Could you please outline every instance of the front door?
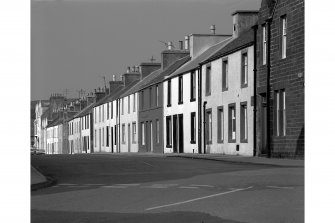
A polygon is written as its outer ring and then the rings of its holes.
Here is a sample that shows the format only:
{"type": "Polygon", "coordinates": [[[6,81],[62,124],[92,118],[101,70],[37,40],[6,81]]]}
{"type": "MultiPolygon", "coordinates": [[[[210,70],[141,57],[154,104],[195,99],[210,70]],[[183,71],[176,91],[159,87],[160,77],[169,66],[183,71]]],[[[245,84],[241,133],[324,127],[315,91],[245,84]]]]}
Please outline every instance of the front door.
{"type": "Polygon", "coordinates": [[[183,136],[184,132],[183,131],[183,114],[179,114],[178,117],[178,122],[179,120],[178,125],[178,151],[179,153],[183,153],[184,152],[183,149],[183,136]]]}
{"type": "Polygon", "coordinates": [[[178,115],[174,115],[173,118],[173,128],[172,126],[173,132],[172,130],[173,134],[173,152],[176,153],[178,152],[178,133],[177,135],[178,131],[177,116],[178,115]]]}
{"type": "Polygon", "coordinates": [[[130,135],[131,131],[130,128],[130,124],[128,124],[128,152],[131,152],[131,133],[130,135]]]}
{"type": "Polygon", "coordinates": [[[265,94],[261,94],[261,112],[260,120],[261,124],[260,129],[261,127],[261,133],[260,150],[261,155],[263,155],[267,154],[267,111],[266,98],[266,94],[264,93],[265,94]]]}

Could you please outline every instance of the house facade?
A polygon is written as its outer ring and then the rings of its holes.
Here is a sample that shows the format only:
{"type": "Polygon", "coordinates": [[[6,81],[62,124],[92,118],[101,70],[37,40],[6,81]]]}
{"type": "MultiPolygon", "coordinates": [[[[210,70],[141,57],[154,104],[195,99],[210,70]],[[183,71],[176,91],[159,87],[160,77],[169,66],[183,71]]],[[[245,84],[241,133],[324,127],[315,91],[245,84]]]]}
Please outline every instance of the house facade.
{"type": "Polygon", "coordinates": [[[258,31],[257,40],[257,78],[256,82],[257,86],[257,129],[256,133],[257,141],[257,152],[259,156],[278,157],[304,157],[304,81],[305,77],[304,62],[304,0],[284,0],[270,1],[262,0],[257,27],[258,31]]]}
{"type": "Polygon", "coordinates": [[[258,11],[237,11],[232,14],[233,18],[233,36],[231,40],[208,59],[201,63],[202,81],[202,94],[203,106],[202,115],[203,119],[202,126],[202,137],[204,140],[204,153],[216,153],[233,155],[254,156],[254,127],[254,31],[251,27],[257,22],[258,11]]]}
{"type": "Polygon", "coordinates": [[[215,51],[215,45],[220,44],[231,38],[231,35],[221,35],[215,34],[215,27],[212,26],[212,34],[194,34],[185,37],[185,49],[189,50],[190,54],[190,60],[174,72],[166,76],[163,83],[164,93],[164,108],[163,113],[165,125],[164,130],[164,153],[199,153],[199,142],[198,138],[199,134],[198,127],[199,129],[199,120],[198,116],[199,102],[199,63],[205,58],[215,51]]]}

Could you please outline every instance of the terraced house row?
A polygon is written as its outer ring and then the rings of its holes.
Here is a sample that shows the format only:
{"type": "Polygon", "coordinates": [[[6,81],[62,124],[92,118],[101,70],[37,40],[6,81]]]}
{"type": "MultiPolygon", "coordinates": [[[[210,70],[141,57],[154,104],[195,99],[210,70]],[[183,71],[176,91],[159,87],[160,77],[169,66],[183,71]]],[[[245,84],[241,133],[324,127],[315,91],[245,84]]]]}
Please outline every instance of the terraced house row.
{"type": "Polygon", "coordinates": [[[45,102],[36,105],[36,137],[44,141],[38,143],[40,149],[44,149],[48,154],[69,153],[121,153],[126,152],[135,153],[139,152],[160,153],[212,153],[251,156],[288,157],[304,157],[304,0],[279,0],[275,1],[263,0],[259,11],[237,11],[232,14],[233,27],[232,34],[216,34],[215,25],[210,26],[210,34],[194,34],[186,35],[176,48],[170,41],[166,50],[161,52],[161,63],[152,62],[143,62],[137,66],[129,67],[119,81],[114,78],[109,84],[109,88],[100,89],[84,98],[66,102],[61,109],[51,116],[47,111],[57,106],[52,97],[44,109],[41,108],[45,102]]]}

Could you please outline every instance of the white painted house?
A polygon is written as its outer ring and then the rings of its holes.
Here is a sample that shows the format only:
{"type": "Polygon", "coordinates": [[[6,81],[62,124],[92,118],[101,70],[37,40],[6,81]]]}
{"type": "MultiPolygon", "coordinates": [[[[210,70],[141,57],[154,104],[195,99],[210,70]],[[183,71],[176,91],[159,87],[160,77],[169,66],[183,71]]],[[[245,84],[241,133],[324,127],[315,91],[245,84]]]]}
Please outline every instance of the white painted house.
{"type": "Polygon", "coordinates": [[[215,153],[237,155],[252,156],[254,148],[253,139],[254,111],[254,49],[254,31],[250,28],[257,21],[257,12],[252,12],[242,11],[233,13],[234,31],[232,40],[220,49],[208,59],[201,62],[202,80],[202,101],[206,103],[205,108],[205,126],[202,121],[202,136],[205,140],[206,144],[205,153],[215,153]]]}
{"type": "Polygon", "coordinates": [[[231,37],[231,35],[219,35],[215,34],[215,27],[212,25],[212,34],[194,34],[185,37],[185,49],[190,51],[191,60],[182,66],[174,72],[165,78],[163,83],[164,89],[164,103],[163,115],[165,124],[164,133],[164,153],[199,153],[199,133],[198,112],[199,106],[198,102],[199,92],[199,63],[203,60],[207,58],[221,46],[227,43],[231,37]]]}

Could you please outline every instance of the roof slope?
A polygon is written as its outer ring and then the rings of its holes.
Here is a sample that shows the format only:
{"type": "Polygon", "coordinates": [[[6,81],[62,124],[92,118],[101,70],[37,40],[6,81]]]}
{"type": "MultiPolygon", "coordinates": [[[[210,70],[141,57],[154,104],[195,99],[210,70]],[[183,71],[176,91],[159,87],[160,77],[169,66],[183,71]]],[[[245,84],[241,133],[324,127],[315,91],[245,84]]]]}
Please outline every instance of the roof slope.
{"type": "Polygon", "coordinates": [[[179,68],[189,61],[191,58],[190,56],[186,56],[176,61],[159,74],[158,76],[153,79],[141,88],[140,90],[145,88],[149,86],[160,82],[163,81],[165,76],[169,76],[170,75],[174,72],[179,68]]]}
{"type": "Polygon", "coordinates": [[[200,62],[207,59],[215,53],[224,46],[228,44],[231,40],[232,42],[232,38],[228,38],[212,46],[202,53],[181,67],[170,75],[171,76],[166,78],[171,78],[190,71],[193,70],[198,67],[200,62]]]}
{"type": "Polygon", "coordinates": [[[207,59],[201,62],[201,64],[203,64],[214,60],[232,53],[244,48],[253,44],[254,40],[254,31],[251,29],[248,30],[240,34],[240,36],[234,39],[226,45],[224,46],[211,56],[207,59]]]}

